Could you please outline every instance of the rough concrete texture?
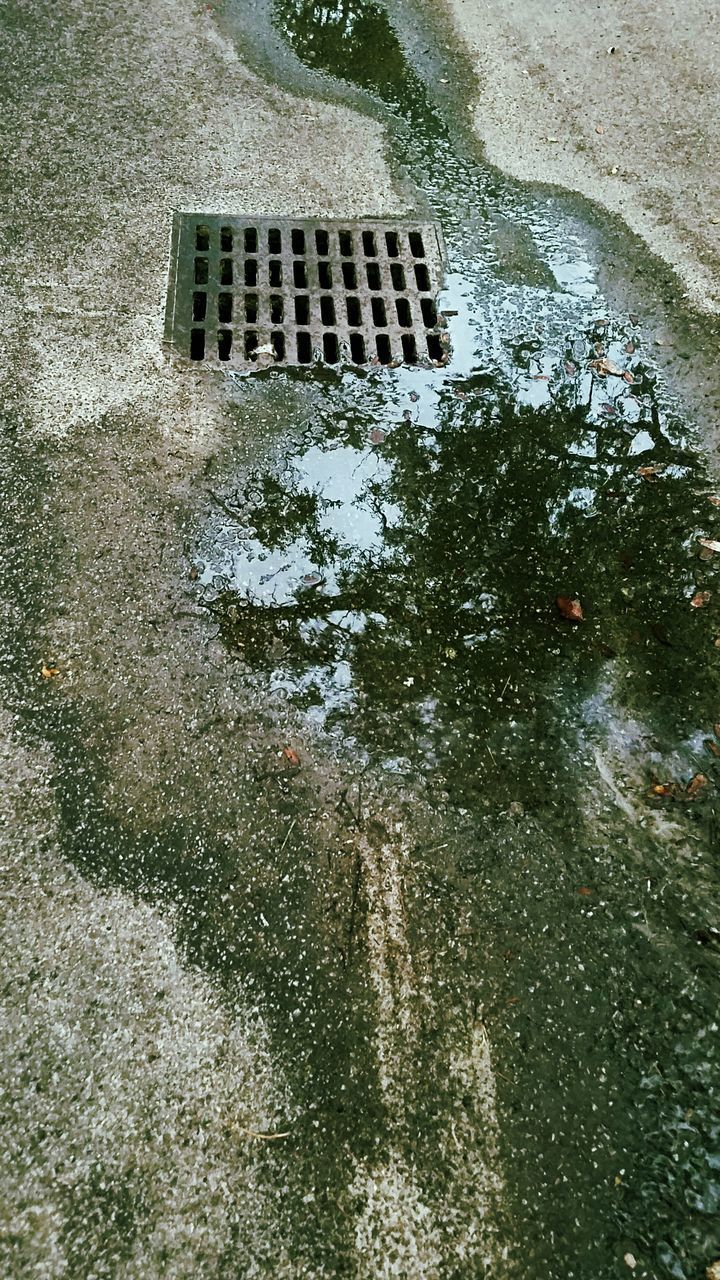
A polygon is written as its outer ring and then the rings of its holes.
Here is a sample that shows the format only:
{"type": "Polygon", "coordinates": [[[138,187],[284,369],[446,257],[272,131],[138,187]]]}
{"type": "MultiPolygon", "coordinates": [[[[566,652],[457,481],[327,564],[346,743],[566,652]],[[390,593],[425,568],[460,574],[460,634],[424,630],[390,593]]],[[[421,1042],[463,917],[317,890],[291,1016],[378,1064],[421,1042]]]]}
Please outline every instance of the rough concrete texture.
{"type": "MultiPolygon", "coordinates": [[[[275,807],[259,819],[258,798],[294,725],[291,711],[270,697],[252,706],[244,683],[188,598],[183,521],[196,508],[207,457],[267,446],[262,394],[232,408],[223,386],[190,371],[179,377],[163,355],[162,338],[171,208],[339,215],[400,213],[405,203],[384,161],[381,126],[344,108],[289,97],[251,74],[216,30],[208,11],[171,0],[131,0],[127,5],[34,2],[6,15],[3,92],[10,164],[3,171],[5,493],[5,531],[21,530],[6,559],[11,659],[16,678],[4,730],[9,879],[3,934],[13,958],[4,995],[8,1039],[2,1043],[12,1143],[3,1142],[4,1274],[183,1276],[244,1274],[325,1275],[323,1260],[304,1261],[303,1238],[318,1236],[302,1142],[293,1157],[272,1142],[294,1120],[251,993],[221,1002],[210,978],[187,968],[188,921],[178,923],[161,895],[141,905],[130,890],[100,887],[61,860],[61,832],[69,825],[44,783],[63,774],[70,808],[76,766],[82,805],[99,802],[106,828],[99,840],[121,883],[132,885],[136,849],[168,824],[193,826],[199,851],[206,816],[214,840],[246,861],[210,924],[221,941],[256,892],[284,892],[257,845],[258,832],[282,851],[295,824],[275,807]],[[58,733],[37,751],[17,739],[29,705],[41,698],[58,733]],[[282,1219],[290,1182],[296,1200],[292,1223],[282,1219]],[[42,678],[43,662],[60,673],[42,678]]],[[[433,1217],[403,1152],[355,1163],[344,1180],[342,1221],[360,1275],[437,1273],[440,1235],[463,1233],[433,1217]]],[[[399,832],[356,850],[372,902],[369,985],[380,1007],[375,1035],[386,1108],[399,1096],[398,1076],[412,1067],[414,978],[395,962],[407,952],[397,878],[404,843],[399,832]]],[[[448,1055],[458,1079],[471,1081],[484,1120],[446,1160],[474,1249],[498,1179],[478,1153],[496,1138],[488,1045],[472,1026],[452,1034],[448,1055]]],[[[350,891],[327,876],[330,854],[347,832],[328,815],[326,798],[344,781],[297,733],[307,794],[314,797],[295,833],[311,846],[304,928],[326,945],[313,914],[350,891]]],[[[89,827],[75,813],[70,823],[81,840],[89,827]]],[[[292,1004],[287,1015],[288,1052],[292,1053],[292,1004]]]]}
{"type": "Polygon", "coordinates": [[[276,1274],[293,1275],[283,1254],[283,1228],[256,1134],[276,1133],[292,1122],[292,1108],[274,1076],[262,1021],[256,1011],[235,1006],[230,1016],[211,986],[182,965],[172,935],[172,913],[160,914],[120,893],[98,893],[62,859],[52,839],[57,820],[48,783],[51,760],[17,747],[8,716],[2,715],[0,745],[0,827],[3,837],[1,938],[4,958],[4,1013],[0,1033],[0,1074],[3,1109],[1,1245],[4,1275],[85,1275],[89,1255],[98,1274],[134,1276],[189,1274],[221,1265],[223,1250],[232,1245],[249,1257],[247,1275],[258,1274],[269,1256],[276,1274]]]}
{"type": "Polygon", "coordinates": [[[468,45],[479,82],[471,116],[491,162],[522,180],[551,182],[589,197],[620,216],[661,257],[677,270],[694,304],[713,313],[720,310],[720,56],[716,5],[710,0],[693,0],[689,3],[641,0],[630,7],[618,0],[603,5],[547,4],[540,0],[445,0],[448,12],[468,45]]]}

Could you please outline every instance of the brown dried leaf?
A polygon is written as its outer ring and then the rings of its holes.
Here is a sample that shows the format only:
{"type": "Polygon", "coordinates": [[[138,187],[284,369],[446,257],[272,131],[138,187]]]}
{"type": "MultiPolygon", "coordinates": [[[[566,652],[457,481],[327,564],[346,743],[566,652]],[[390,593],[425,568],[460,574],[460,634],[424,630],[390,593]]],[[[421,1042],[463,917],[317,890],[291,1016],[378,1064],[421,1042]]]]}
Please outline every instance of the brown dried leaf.
{"type": "Polygon", "coordinates": [[[716,742],[712,739],[709,738],[704,740],[704,746],[707,751],[716,758],[720,758],[720,748],[716,742]]]}
{"type": "Polygon", "coordinates": [[[692,778],[686,789],[686,793],[688,797],[694,797],[700,793],[708,783],[708,777],[702,773],[697,773],[692,778]]]}
{"type": "Polygon", "coordinates": [[[300,759],[296,751],[290,746],[283,747],[282,755],[292,767],[298,767],[300,764],[300,759]]]}
{"type": "Polygon", "coordinates": [[[586,896],[591,896],[592,890],[585,886],[580,886],[577,891],[579,895],[586,896]]]}
{"type": "Polygon", "coordinates": [[[589,361],[589,367],[596,371],[601,376],[605,376],[609,375],[618,376],[623,376],[623,371],[616,366],[608,357],[601,358],[589,361]]]}
{"type": "Polygon", "coordinates": [[[48,679],[58,676],[60,673],[60,669],[56,667],[43,664],[40,673],[43,678],[48,679]]]}
{"type": "Polygon", "coordinates": [[[704,538],[697,538],[701,546],[711,552],[720,552],[720,541],[704,538]]]}
{"type": "Polygon", "coordinates": [[[716,507],[720,507],[720,497],[713,495],[708,495],[708,501],[716,507]]]}
{"type": "Polygon", "coordinates": [[[584,614],[579,599],[575,599],[563,596],[556,596],[556,605],[561,615],[564,619],[574,623],[579,623],[584,621],[584,614]]]}
{"type": "Polygon", "coordinates": [[[662,797],[667,797],[674,794],[674,784],[654,784],[650,792],[651,796],[662,797]]]}
{"type": "Polygon", "coordinates": [[[696,609],[704,607],[709,601],[711,597],[711,593],[708,591],[697,591],[690,602],[691,607],[696,609]]]}
{"type": "Polygon", "coordinates": [[[638,467],[636,473],[644,479],[650,481],[655,481],[657,475],[661,473],[664,469],[665,464],[658,464],[648,466],[638,467]]]}

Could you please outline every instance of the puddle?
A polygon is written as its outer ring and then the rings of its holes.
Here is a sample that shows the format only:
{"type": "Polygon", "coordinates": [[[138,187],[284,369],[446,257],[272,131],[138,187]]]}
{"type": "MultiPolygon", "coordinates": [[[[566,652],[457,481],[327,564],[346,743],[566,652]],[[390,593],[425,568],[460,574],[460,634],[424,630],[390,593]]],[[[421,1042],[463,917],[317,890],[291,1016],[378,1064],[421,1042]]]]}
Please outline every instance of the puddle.
{"type": "Polygon", "coordinates": [[[698,538],[717,536],[717,510],[696,435],[669,393],[638,318],[615,314],[600,296],[593,235],[533,192],[506,182],[464,151],[408,60],[381,4],[337,7],[275,1],[272,18],[294,55],[315,76],[336,75],[371,96],[389,120],[393,151],[443,224],[452,267],[440,306],[449,316],[454,354],[449,369],[301,378],[273,372],[235,387],[239,407],[282,396],[283,416],[265,465],[237,472],[230,457],[218,464],[218,503],[198,541],[197,565],[204,604],[253,685],[284,697],[327,751],[437,816],[442,839],[417,853],[413,927],[426,940],[438,910],[439,966],[458,999],[483,1001],[497,1070],[504,1214],[512,1274],[614,1276],[625,1272],[624,1252],[633,1252],[641,1276],[695,1277],[716,1253],[718,1115],[706,1085],[717,1065],[713,997],[718,951],[707,928],[717,903],[712,855],[717,791],[717,572],[712,557],[701,558],[698,538]],[[576,625],[561,616],[556,597],[580,600],[584,620],[576,625]],[[466,932],[455,957],[447,929],[455,911],[466,932]]]}

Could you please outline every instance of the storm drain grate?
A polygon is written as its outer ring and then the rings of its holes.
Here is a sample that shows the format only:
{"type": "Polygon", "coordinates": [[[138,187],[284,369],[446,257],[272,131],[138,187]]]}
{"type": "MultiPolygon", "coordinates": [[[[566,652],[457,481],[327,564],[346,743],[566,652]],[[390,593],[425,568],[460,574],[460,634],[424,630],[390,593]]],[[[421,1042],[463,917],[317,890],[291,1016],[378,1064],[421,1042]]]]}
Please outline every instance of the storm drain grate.
{"type": "Polygon", "coordinates": [[[444,247],[439,225],[395,220],[352,222],[209,216],[205,214],[176,213],[174,222],[165,340],[176,353],[192,361],[245,369],[277,364],[303,366],[320,360],[330,364],[445,364],[449,349],[444,317],[437,312],[437,295],[443,283],[444,247]]]}

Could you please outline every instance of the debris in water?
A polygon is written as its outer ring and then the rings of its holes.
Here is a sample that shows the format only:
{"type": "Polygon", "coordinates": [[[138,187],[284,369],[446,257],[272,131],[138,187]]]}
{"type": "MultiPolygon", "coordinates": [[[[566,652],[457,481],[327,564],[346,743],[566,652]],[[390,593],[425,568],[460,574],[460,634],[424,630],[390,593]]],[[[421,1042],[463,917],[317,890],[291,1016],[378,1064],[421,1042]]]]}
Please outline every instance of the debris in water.
{"type": "Polygon", "coordinates": [[[593,360],[589,361],[589,365],[599,376],[624,376],[623,371],[616,366],[607,356],[593,360]]]}
{"type": "Polygon", "coordinates": [[[690,602],[692,608],[696,609],[704,607],[709,601],[711,597],[711,593],[708,591],[697,591],[690,602]]]}
{"type": "Polygon", "coordinates": [[[720,541],[706,538],[698,538],[700,545],[707,550],[714,553],[720,552],[720,541]]]}
{"type": "Polygon", "coordinates": [[[654,482],[659,474],[664,470],[665,464],[656,464],[637,468],[637,474],[642,478],[650,482],[654,482]]]}
{"type": "Polygon", "coordinates": [[[562,596],[557,596],[556,601],[556,605],[562,617],[566,620],[575,623],[579,623],[584,621],[584,614],[579,599],[562,596]]]}
{"type": "Polygon", "coordinates": [[[293,768],[300,766],[300,758],[296,751],[290,746],[283,747],[283,749],[281,754],[293,768]]]}
{"type": "Polygon", "coordinates": [[[60,673],[60,668],[43,663],[40,674],[43,678],[48,679],[58,676],[60,673]]]}
{"type": "Polygon", "coordinates": [[[693,777],[687,787],[686,792],[688,797],[693,798],[701,792],[708,783],[709,779],[704,773],[696,773],[693,777]]]}

